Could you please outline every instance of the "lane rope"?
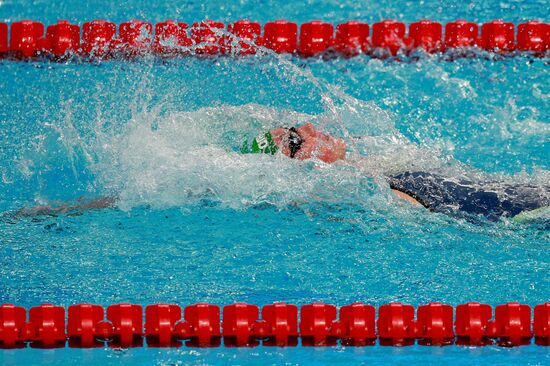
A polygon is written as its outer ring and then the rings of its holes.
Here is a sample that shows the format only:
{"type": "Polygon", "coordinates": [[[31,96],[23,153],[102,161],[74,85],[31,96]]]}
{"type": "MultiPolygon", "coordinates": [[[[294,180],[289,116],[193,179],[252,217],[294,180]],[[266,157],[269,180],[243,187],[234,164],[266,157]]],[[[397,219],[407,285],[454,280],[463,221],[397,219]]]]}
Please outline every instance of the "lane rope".
{"type": "Polygon", "coordinates": [[[472,50],[482,50],[501,55],[528,53],[540,57],[547,56],[550,49],[550,24],[534,20],[522,23],[517,26],[510,22],[495,20],[479,25],[473,22],[458,20],[445,24],[445,33],[441,23],[428,20],[413,22],[408,27],[402,22],[387,19],[370,25],[359,21],[350,21],[333,26],[332,24],[316,20],[301,24],[280,20],[266,23],[263,27],[257,21],[239,20],[230,24],[209,20],[188,24],[171,20],[154,24],[139,20],[133,20],[119,24],[103,20],[94,20],[79,26],[63,19],[45,29],[42,22],[23,20],[8,24],[0,22],[0,57],[15,60],[39,59],[64,60],[71,58],[96,59],[131,59],[148,55],[165,57],[229,55],[236,56],[259,54],[264,47],[278,53],[289,53],[305,58],[329,53],[350,58],[363,53],[374,58],[387,58],[399,55],[410,55],[421,50],[428,53],[453,52],[454,56],[472,56],[472,50]]]}
{"type": "Polygon", "coordinates": [[[86,304],[70,305],[66,314],[65,307],[48,304],[32,307],[28,311],[23,307],[8,304],[0,305],[0,348],[55,348],[67,346],[81,348],[106,347],[126,348],[143,346],[145,340],[147,347],[178,347],[184,344],[189,347],[215,347],[223,344],[229,347],[278,346],[334,346],[339,343],[345,346],[365,346],[378,344],[388,346],[404,346],[416,344],[431,346],[457,345],[480,346],[492,344],[511,347],[532,344],[550,346],[550,302],[535,306],[533,319],[530,305],[513,302],[496,306],[494,313],[491,305],[472,302],[454,306],[434,302],[415,308],[411,305],[396,303],[381,305],[377,312],[374,306],[358,302],[338,308],[334,305],[317,302],[299,307],[293,304],[277,303],[265,305],[260,309],[257,305],[238,303],[224,306],[221,312],[218,305],[202,303],[187,306],[183,309],[177,304],[154,304],[145,307],[145,315],[141,305],[127,303],[110,305],[106,310],[100,305],[86,304]]]}

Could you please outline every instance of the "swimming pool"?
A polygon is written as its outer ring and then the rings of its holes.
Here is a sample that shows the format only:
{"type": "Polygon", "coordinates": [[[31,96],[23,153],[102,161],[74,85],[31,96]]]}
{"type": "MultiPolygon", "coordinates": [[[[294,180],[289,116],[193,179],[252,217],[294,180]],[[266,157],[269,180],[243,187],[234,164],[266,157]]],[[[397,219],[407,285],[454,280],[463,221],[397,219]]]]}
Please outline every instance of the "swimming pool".
{"type": "MultiPolygon", "coordinates": [[[[106,305],[117,302],[190,304],[202,301],[221,305],[241,301],[259,305],[280,301],[301,305],[317,301],[343,305],[360,300],[377,306],[395,300],[417,306],[434,300],[455,305],[473,300],[494,305],[516,300],[532,306],[549,300],[550,240],[548,226],[500,222],[471,221],[423,211],[398,202],[380,178],[387,172],[413,168],[482,180],[501,180],[538,185],[549,183],[549,76],[547,60],[519,57],[493,61],[477,58],[445,62],[431,56],[414,62],[381,61],[367,58],[307,60],[269,55],[265,57],[163,60],[148,58],[134,62],[70,63],[0,63],[0,175],[0,212],[7,213],[38,204],[115,195],[120,197],[120,208],[51,217],[21,218],[8,214],[1,217],[0,300],[28,307],[48,302],[64,306],[84,302],[106,305]],[[242,138],[288,122],[311,122],[349,141],[351,160],[343,165],[325,166],[278,157],[238,155],[242,138]]],[[[371,23],[387,17],[409,22],[423,18],[445,22],[461,18],[481,22],[500,17],[516,23],[545,16],[548,2],[487,1],[479,4],[424,2],[420,5],[404,1],[391,4],[310,2],[302,5],[285,2],[186,3],[129,1],[109,6],[101,2],[21,3],[7,1],[0,3],[0,22],[29,18],[51,23],[64,17],[78,23],[100,17],[117,22],[135,18],[156,22],[175,17],[188,22],[209,18],[229,22],[243,17],[263,22],[280,18],[301,22],[318,18],[334,23],[356,18],[371,23]]],[[[530,346],[511,349],[495,347],[337,347],[322,348],[166,349],[143,348],[120,351],[109,349],[1,350],[0,358],[4,364],[158,363],[245,364],[267,363],[328,364],[371,363],[546,364],[549,357],[547,348],[530,346]]]]}

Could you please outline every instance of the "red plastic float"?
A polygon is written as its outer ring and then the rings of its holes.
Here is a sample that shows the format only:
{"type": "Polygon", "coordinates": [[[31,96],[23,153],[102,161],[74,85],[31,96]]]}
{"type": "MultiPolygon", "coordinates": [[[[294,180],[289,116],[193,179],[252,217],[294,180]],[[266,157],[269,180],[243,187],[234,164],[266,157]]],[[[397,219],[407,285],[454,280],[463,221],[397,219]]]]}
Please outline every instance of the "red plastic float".
{"type": "Polygon", "coordinates": [[[84,54],[93,57],[106,57],[108,54],[114,39],[116,32],[116,25],[115,23],[102,20],[93,20],[93,21],[84,23],[83,26],[82,43],[81,47],[84,54]]]}
{"type": "Polygon", "coordinates": [[[457,306],[453,330],[453,307],[435,302],[418,307],[417,318],[413,319],[415,311],[411,305],[392,303],[380,306],[375,322],[375,307],[361,303],[354,303],[340,308],[338,321],[336,306],[322,303],[305,304],[301,307],[300,332],[298,328],[298,309],[295,305],[279,303],[263,306],[259,320],[259,309],[256,305],[240,303],[225,306],[223,310],[223,332],[220,331],[220,310],[218,306],[204,303],[186,306],[183,321],[181,306],[173,304],[158,304],[146,306],[145,315],[145,331],[143,331],[143,314],[141,305],[125,304],[112,305],[107,308],[106,321],[103,306],[87,304],[71,305],[68,310],[67,329],[65,334],[65,311],[63,307],[47,304],[30,308],[28,322],[25,308],[8,304],[0,305],[0,348],[23,348],[27,343],[36,348],[50,348],[63,347],[68,339],[70,347],[86,348],[103,346],[106,340],[110,347],[134,347],[143,345],[143,335],[149,347],[179,347],[185,339],[188,347],[215,347],[220,345],[223,336],[225,346],[257,346],[261,343],[265,346],[297,346],[299,336],[304,346],[320,346],[335,345],[338,341],[347,346],[373,345],[378,337],[381,345],[411,345],[417,341],[419,345],[442,346],[455,342],[459,345],[480,346],[492,343],[493,337],[500,346],[517,346],[529,344],[534,335],[536,345],[550,346],[550,302],[536,306],[534,311],[533,328],[531,332],[531,310],[528,305],[512,303],[496,306],[495,319],[491,321],[492,311],[490,305],[471,302],[457,306]]]}
{"type": "Polygon", "coordinates": [[[25,308],[8,304],[4,304],[0,306],[0,348],[17,348],[24,347],[25,336],[23,333],[25,328],[26,316],[26,312],[25,308]]]}
{"type": "Polygon", "coordinates": [[[281,20],[265,23],[263,38],[260,23],[244,20],[239,20],[229,25],[225,33],[223,23],[210,20],[194,23],[188,37],[186,24],[168,21],[156,24],[153,40],[152,24],[137,20],[120,24],[119,37],[116,39],[116,24],[98,19],[83,24],[82,44],[78,25],[62,21],[49,26],[45,37],[42,23],[30,21],[14,22],[7,47],[8,30],[6,23],[0,23],[0,54],[11,51],[12,56],[27,58],[39,56],[42,51],[57,58],[81,50],[83,55],[102,58],[115,56],[130,58],[148,53],[151,49],[158,55],[172,57],[194,50],[196,54],[214,55],[228,53],[238,55],[256,54],[256,45],[261,45],[280,53],[297,53],[305,57],[315,56],[331,48],[346,56],[354,56],[361,52],[367,52],[374,57],[384,58],[412,48],[422,48],[429,52],[437,52],[447,49],[480,46],[491,52],[529,51],[541,57],[550,49],[550,24],[535,21],[519,24],[516,43],[514,37],[514,24],[498,20],[483,24],[480,38],[477,24],[461,20],[446,23],[444,43],[442,39],[442,24],[428,20],[410,23],[408,36],[405,36],[405,23],[388,20],[373,24],[372,37],[369,43],[369,25],[354,20],[337,25],[335,36],[332,24],[319,21],[311,21],[301,25],[298,46],[298,27],[296,23],[281,20]]]}
{"type": "Polygon", "coordinates": [[[174,340],[177,336],[176,329],[176,323],[181,320],[182,311],[180,306],[172,304],[155,304],[146,307],[145,324],[145,334],[148,346],[161,347],[179,346],[181,343],[174,340]]]}
{"type": "Polygon", "coordinates": [[[529,306],[517,303],[518,302],[513,302],[497,306],[495,312],[495,319],[490,323],[491,335],[499,339],[499,344],[507,346],[517,346],[527,344],[529,344],[532,336],[531,327],[531,310],[529,306]]]}
{"type": "Polygon", "coordinates": [[[368,24],[356,21],[348,21],[337,26],[335,40],[335,50],[346,56],[353,56],[357,55],[361,52],[366,52],[369,48],[369,26],[368,24]]]}
{"type": "Polygon", "coordinates": [[[550,25],[536,21],[530,21],[518,25],[517,42],[517,50],[524,51],[543,52],[550,48],[550,25]]]}
{"type": "Polygon", "coordinates": [[[273,22],[269,22],[264,25],[264,46],[278,53],[293,53],[297,51],[297,37],[298,27],[296,23],[288,22],[284,20],[278,20],[273,22]]]}
{"type": "Polygon", "coordinates": [[[70,341],[69,343],[71,347],[85,348],[98,347],[103,344],[95,339],[105,335],[104,332],[100,331],[101,323],[104,318],[104,308],[98,305],[86,304],[79,304],[77,305],[73,305],[68,308],[68,322],[67,335],[70,341]]]}
{"type": "Polygon", "coordinates": [[[134,57],[150,50],[152,41],[152,24],[148,22],[144,22],[140,20],[132,20],[128,22],[124,22],[119,25],[119,38],[116,43],[112,44],[112,48],[116,51],[122,52],[124,57],[134,57]]]}
{"type": "Polygon", "coordinates": [[[8,50],[8,25],[5,23],[0,22],[0,54],[6,53],[8,50]]]}
{"type": "Polygon", "coordinates": [[[219,306],[203,303],[187,306],[184,311],[184,317],[189,326],[189,336],[190,340],[187,345],[203,347],[208,347],[219,346],[221,338],[220,325],[220,311],[219,306]]]}
{"type": "Polygon", "coordinates": [[[155,35],[153,45],[153,49],[155,53],[165,56],[175,56],[180,53],[186,48],[192,46],[192,41],[187,35],[188,26],[186,23],[176,22],[172,20],[167,20],[167,21],[155,24],[155,35]]]}
{"type": "Polygon", "coordinates": [[[418,343],[422,345],[433,345],[440,346],[452,344],[454,341],[453,318],[453,308],[449,305],[441,304],[436,302],[421,306],[417,309],[417,325],[416,336],[418,339],[418,343]]]}
{"type": "Polygon", "coordinates": [[[470,22],[463,20],[457,20],[446,24],[445,29],[445,47],[447,48],[470,47],[475,47],[478,43],[479,31],[477,23],[470,22]]]}
{"type": "Polygon", "coordinates": [[[241,303],[237,303],[223,307],[223,322],[222,326],[223,330],[224,344],[227,346],[234,346],[238,347],[249,346],[255,346],[260,343],[254,337],[261,337],[261,334],[255,334],[258,329],[254,327],[258,321],[259,313],[259,308],[255,305],[241,303]]]}
{"type": "Polygon", "coordinates": [[[28,20],[24,20],[22,21],[11,23],[10,50],[14,52],[18,56],[27,57],[31,57],[36,55],[40,48],[40,40],[44,33],[44,25],[41,23],[28,20]]]}
{"type": "Polygon", "coordinates": [[[142,323],[143,313],[141,305],[127,304],[120,304],[112,305],[107,308],[107,319],[112,323],[113,327],[112,335],[113,341],[109,344],[110,346],[126,348],[131,347],[141,346],[142,344],[143,327],[142,323]]]}
{"type": "Polygon", "coordinates": [[[25,333],[26,339],[32,341],[31,347],[42,348],[53,348],[64,347],[66,339],[65,328],[65,309],[62,307],[49,304],[44,304],[39,306],[31,308],[29,312],[29,321],[27,324],[25,333]]]}
{"type": "Polygon", "coordinates": [[[334,28],[332,24],[316,20],[307,23],[303,23],[300,28],[300,39],[299,50],[302,56],[310,57],[325,51],[333,45],[333,40],[334,28]]]}
{"type": "Polygon", "coordinates": [[[214,55],[220,53],[220,48],[222,37],[221,31],[224,27],[224,23],[211,20],[203,20],[205,21],[193,23],[191,30],[191,37],[195,45],[195,54],[214,55]]]}
{"type": "Polygon", "coordinates": [[[302,340],[302,345],[307,346],[320,346],[335,345],[337,339],[331,331],[334,322],[336,318],[336,306],[322,303],[313,303],[301,307],[301,312],[300,333],[302,340]]]}
{"type": "Polygon", "coordinates": [[[469,47],[473,47],[478,44],[479,32],[479,28],[476,23],[469,22],[465,20],[456,20],[453,22],[447,23],[445,26],[445,47],[448,48],[469,47]]]}
{"type": "Polygon", "coordinates": [[[391,304],[382,305],[379,309],[377,322],[378,334],[381,345],[399,345],[401,346],[414,344],[415,335],[414,310],[413,305],[406,305],[399,303],[389,303],[391,304]]]}
{"type": "Polygon", "coordinates": [[[263,345],[272,346],[297,346],[299,333],[298,330],[298,310],[296,305],[281,303],[274,303],[276,304],[267,305],[262,308],[262,319],[269,325],[266,334],[267,338],[263,345]]]}
{"type": "Polygon", "coordinates": [[[392,55],[396,55],[399,50],[406,47],[405,34],[405,24],[401,22],[397,22],[392,20],[384,20],[384,21],[372,24],[372,47],[382,50],[380,55],[382,57],[387,54],[383,50],[385,50],[392,55]]]}
{"type": "Polygon", "coordinates": [[[534,318],[533,327],[535,339],[535,343],[538,345],[550,346],[550,302],[549,302],[535,306],[534,313],[534,318]]]}
{"type": "Polygon", "coordinates": [[[77,53],[80,49],[80,28],[77,24],[72,24],[65,20],[60,20],[57,24],[48,26],[46,31],[46,35],[43,46],[44,51],[49,53],[56,57],[61,57],[68,53],[77,53]]]}
{"type": "Polygon", "coordinates": [[[338,332],[334,332],[334,334],[341,338],[343,345],[352,346],[359,346],[372,345],[376,342],[375,319],[375,308],[370,305],[366,305],[362,303],[354,303],[340,308],[340,317],[338,323],[333,326],[333,330],[338,330],[338,332]]]}
{"type": "Polygon", "coordinates": [[[257,45],[261,35],[261,27],[260,23],[246,20],[240,20],[228,26],[228,32],[234,36],[224,37],[224,53],[233,53],[234,45],[238,44],[237,51],[239,55],[246,55],[255,54],[257,51],[257,45]]]}
{"type": "Polygon", "coordinates": [[[429,52],[438,52],[443,49],[442,36],[442,27],[441,23],[435,22],[428,20],[422,20],[418,22],[411,23],[409,27],[409,35],[413,48],[421,48],[429,52]]]}
{"type": "Polygon", "coordinates": [[[482,26],[481,35],[481,44],[484,49],[490,51],[500,51],[505,52],[514,50],[515,46],[514,41],[514,24],[509,22],[505,22],[501,20],[495,20],[488,23],[484,23],[482,26]]]}
{"type": "Polygon", "coordinates": [[[488,332],[488,328],[490,320],[492,317],[492,309],[490,305],[471,302],[470,303],[458,305],[456,309],[456,318],[455,323],[457,340],[457,344],[480,346],[491,343],[488,332]]]}

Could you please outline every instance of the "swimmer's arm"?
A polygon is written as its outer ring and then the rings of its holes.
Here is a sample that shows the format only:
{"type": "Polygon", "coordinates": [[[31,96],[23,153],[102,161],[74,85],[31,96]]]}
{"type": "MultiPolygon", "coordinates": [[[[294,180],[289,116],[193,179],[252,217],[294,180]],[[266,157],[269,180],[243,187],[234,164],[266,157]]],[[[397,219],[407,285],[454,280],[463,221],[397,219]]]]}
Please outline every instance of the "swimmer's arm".
{"type": "Polygon", "coordinates": [[[52,215],[79,212],[96,209],[103,209],[113,207],[115,206],[118,199],[115,197],[101,197],[96,199],[84,201],[85,200],[80,200],[73,204],[66,203],[58,206],[42,205],[22,209],[17,212],[17,216],[29,216],[52,215]]]}
{"type": "Polygon", "coordinates": [[[399,191],[395,189],[391,189],[394,194],[399,198],[409,202],[416,206],[421,206],[423,205],[411,196],[403,192],[399,191]]]}

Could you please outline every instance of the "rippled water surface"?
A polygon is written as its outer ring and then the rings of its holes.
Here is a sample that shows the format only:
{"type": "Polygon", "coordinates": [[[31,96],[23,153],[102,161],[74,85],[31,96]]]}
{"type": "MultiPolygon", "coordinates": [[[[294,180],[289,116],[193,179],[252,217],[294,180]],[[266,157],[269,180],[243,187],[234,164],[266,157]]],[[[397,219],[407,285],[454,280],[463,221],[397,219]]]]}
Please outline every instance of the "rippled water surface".
{"type": "MultiPolygon", "coordinates": [[[[533,305],[550,300],[550,240],[548,222],[521,224],[508,220],[497,222],[445,216],[409,206],[393,197],[383,178],[387,174],[413,169],[483,182],[496,180],[542,187],[550,182],[550,78],[547,59],[516,57],[497,60],[478,58],[449,62],[435,56],[413,61],[373,60],[363,56],[351,59],[306,60],[267,54],[261,57],[163,60],[148,58],[133,62],[106,62],[95,64],[0,61],[0,263],[0,301],[30,307],[47,301],[66,306],[83,301],[107,305],[118,302],[187,304],[205,301],[221,305],[241,301],[263,305],[277,300],[300,304],[321,300],[341,306],[356,300],[379,305],[394,300],[418,305],[436,300],[454,305],[473,300],[495,305],[513,300],[533,305]],[[281,156],[239,155],[242,140],[266,129],[309,121],[348,141],[348,161],[334,165],[297,161],[281,156]],[[118,197],[118,208],[47,216],[22,217],[15,214],[22,208],[97,198],[118,197]]],[[[517,23],[529,19],[546,20],[548,1],[420,2],[363,2],[311,1],[300,3],[271,1],[209,2],[62,2],[0,0],[0,22],[29,18],[51,23],[62,17],[78,23],[98,17],[120,22],[134,17],[155,22],[174,17],[188,22],[210,18],[225,21],[248,18],[262,22],[279,18],[302,22],[317,18],[336,23],[350,19],[376,21],[385,17],[409,21],[425,18],[447,22],[461,17],[480,22],[500,17],[517,23]]],[[[361,363],[548,364],[550,354],[542,347],[468,349],[463,347],[434,348],[417,346],[398,349],[375,346],[364,348],[328,348],[182,349],[17,350],[0,352],[4,364],[152,364],[343,364],[361,363]]]]}

